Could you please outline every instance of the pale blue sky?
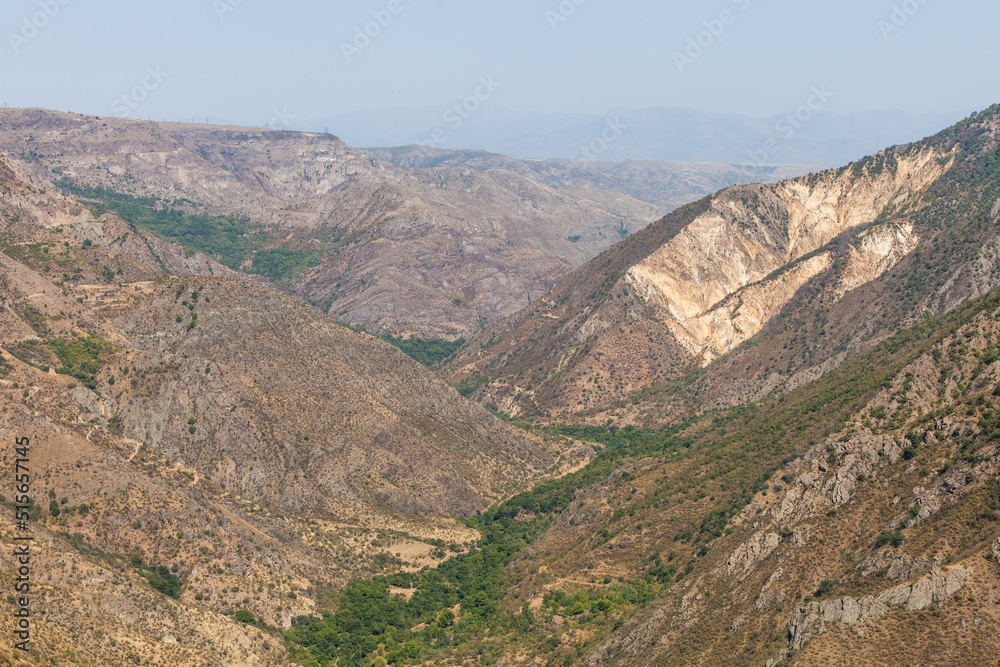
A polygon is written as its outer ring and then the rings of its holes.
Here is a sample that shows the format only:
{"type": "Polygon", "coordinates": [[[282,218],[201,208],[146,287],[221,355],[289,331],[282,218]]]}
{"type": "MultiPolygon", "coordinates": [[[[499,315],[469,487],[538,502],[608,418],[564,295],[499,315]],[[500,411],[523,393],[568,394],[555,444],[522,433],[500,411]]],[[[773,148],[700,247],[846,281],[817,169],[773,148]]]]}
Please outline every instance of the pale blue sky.
{"type": "Polygon", "coordinates": [[[678,106],[763,116],[797,107],[813,86],[825,86],[835,94],[827,110],[845,112],[892,108],[912,112],[973,110],[1000,101],[1000,50],[996,46],[996,28],[1000,23],[1000,2],[981,0],[841,0],[834,2],[763,0],[561,0],[576,11],[560,16],[560,0],[384,0],[344,2],[309,0],[180,0],[147,3],[132,0],[5,0],[0,8],[0,103],[111,115],[116,100],[146,83],[149,87],[133,101],[133,116],[173,119],[210,116],[263,124],[277,110],[301,119],[386,107],[436,106],[474,93],[479,77],[492,75],[501,85],[489,103],[516,111],[601,113],[620,107],[678,106]],[[393,5],[399,11],[371,43],[348,61],[341,49],[379,11],[393,5]],[[729,22],[712,24],[718,35],[701,34],[705,50],[680,70],[674,57],[719,17],[729,22]],[[911,10],[897,15],[900,30],[883,35],[896,6],[911,10]],[[147,67],[167,73],[160,83],[146,75],[147,67]],[[39,14],[47,4],[52,18],[39,14]]]}

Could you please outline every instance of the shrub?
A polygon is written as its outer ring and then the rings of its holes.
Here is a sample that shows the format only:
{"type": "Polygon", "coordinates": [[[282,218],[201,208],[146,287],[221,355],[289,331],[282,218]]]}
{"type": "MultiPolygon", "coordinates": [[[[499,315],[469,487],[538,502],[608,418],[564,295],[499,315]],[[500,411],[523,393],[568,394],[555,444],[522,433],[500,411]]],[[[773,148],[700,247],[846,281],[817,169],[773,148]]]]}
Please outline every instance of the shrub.
{"type": "Polygon", "coordinates": [[[255,622],[255,618],[253,614],[247,610],[243,609],[234,613],[233,618],[236,622],[247,624],[251,624],[255,622]]]}
{"type": "Polygon", "coordinates": [[[904,536],[901,530],[897,530],[893,531],[885,531],[880,534],[876,542],[876,548],[880,548],[890,543],[893,547],[897,547],[901,546],[904,540],[904,536]]]}
{"type": "Polygon", "coordinates": [[[815,595],[818,597],[825,595],[829,593],[833,590],[837,583],[835,580],[825,579],[820,584],[815,595]]]}

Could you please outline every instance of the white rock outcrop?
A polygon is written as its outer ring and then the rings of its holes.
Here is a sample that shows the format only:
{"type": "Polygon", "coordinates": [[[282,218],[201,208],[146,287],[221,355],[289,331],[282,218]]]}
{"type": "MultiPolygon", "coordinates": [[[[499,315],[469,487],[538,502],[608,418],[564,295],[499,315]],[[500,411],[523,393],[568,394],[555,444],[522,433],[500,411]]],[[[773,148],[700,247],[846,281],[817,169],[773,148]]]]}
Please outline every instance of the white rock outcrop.
{"type": "Polygon", "coordinates": [[[759,562],[775,551],[781,542],[779,534],[761,532],[756,534],[733,553],[727,561],[726,566],[727,572],[731,575],[745,575],[759,562]]]}
{"type": "Polygon", "coordinates": [[[797,610],[790,619],[788,626],[789,648],[794,651],[800,650],[814,637],[825,633],[829,623],[855,624],[884,616],[894,606],[902,606],[909,612],[925,609],[933,603],[944,603],[965,585],[968,575],[963,567],[956,567],[945,573],[936,567],[930,575],[912,584],[906,584],[889,589],[876,596],[871,596],[860,599],[844,598],[821,602],[813,602],[797,610]]]}

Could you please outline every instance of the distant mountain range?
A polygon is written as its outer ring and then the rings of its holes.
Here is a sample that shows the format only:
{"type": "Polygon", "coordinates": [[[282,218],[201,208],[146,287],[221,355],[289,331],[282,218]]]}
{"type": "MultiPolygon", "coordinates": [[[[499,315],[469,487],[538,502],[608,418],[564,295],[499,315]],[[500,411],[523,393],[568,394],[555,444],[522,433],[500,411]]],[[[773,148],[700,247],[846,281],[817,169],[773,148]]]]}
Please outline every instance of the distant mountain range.
{"type": "Polygon", "coordinates": [[[759,118],[746,115],[713,113],[686,108],[654,107],[640,110],[618,109],[604,115],[524,113],[485,107],[473,112],[456,113],[452,107],[390,108],[300,121],[291,119],[289,129],[333,132],[351,146],[389,147],[419,144],[452,149],[474,148],[520,158],[624,160],[631,159],[684,162],[704,162],[797,165],[838,165],[848,163],[888,146],[920,140],[967,115],[960,112],[913,114],[897,111],[879,111],[845,114],[826,112],[803,114],[797,119],[782,115],[759,118]]]}

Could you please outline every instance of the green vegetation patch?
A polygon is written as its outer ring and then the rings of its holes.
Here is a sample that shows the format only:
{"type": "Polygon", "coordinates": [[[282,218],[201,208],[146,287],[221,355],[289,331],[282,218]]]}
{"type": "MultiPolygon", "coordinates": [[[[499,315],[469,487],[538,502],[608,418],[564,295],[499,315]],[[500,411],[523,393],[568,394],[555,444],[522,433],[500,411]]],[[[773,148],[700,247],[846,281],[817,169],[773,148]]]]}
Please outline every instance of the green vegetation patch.
{"type": "MultiPolygon", "coordinates": [[[[337,595],[334,611],[325,612],[322,618],[297,617],[287,637],[298,659],[323,665],[363,665],[369,655],[377,652],[389,665],[408,664],[453,646],[472,642],[483,636],[488,628],[492,637],[504,631],[522,633],[536,624],[530,609],[518,614],[502,611],[500,604],[506,593],[505,570],[521,550],[534,542],[572,501],[574,490],[608,475],[608,460],[604,464],[552,481],[520,495],[467,522],[483,535],[478,547],[431,569],[414,574],[399,574],[352,581],[337,595]],[[409,601],[390,594],[390,586],[418,590],[409,601]],[[461,615],[456,624],[450,609],[461,603],[461,615]],[[421,624],[427,625],[415,633],[410,629],[421,624]]],[[[545,601],[549,607],[577,617],[647,603],[660,589],[635,581],[614,589],[580,595],[551,597],[545,601]]]]}
{"type": "Polygon", "coordinates": [[[96,334],[90,333],[83,337],[79,337],[72,341],[68,341],[62,338],[57,338],[45,342],[63,365],[55,372],[74,377],[90,389],[96,389],[97,384],[96,376],[107,361],[107,357],[114,351],[112,344],[96,334]]]}
{"type": "Polygon", "coordinates": [[[490,381],[489,377],[482,375],[477,375],[463,380],[456,386],[456,390],[464,397],[468,397],[477,392],[482,387],[489,383],[490,381]]]}
{"type": "Polygon", "coordinates": [[[321,249],[300,249],[276,244],[276,238],[260,225],[254,224],[243,218],[231,216],[212,216],[189,213],[168,203],[149,197],[135,197],[103,188],[82,186],[64,178],[56,183],[64,192],[85,201],[97,217],[108,212],[114,212],[133,226],[145,229],[165,240],[176,243],[189,252],[201,252],[237,271],[248,260],[252,261],[251,273],[264,276],[275,282],[286,280],[319,263],[325,251],[321,249]]]}
{"type": "Polygon", "coordinates": [[[172,598],[179,599],[183,583],[167,566],[161,565],[157,566],[145,564],[141,556],[136,555],[130,559],[130,563],[147,581],[151,587],[172,598]]]}
{"type": "Polygon", "coordinates": [[[434,367],[449,357],[465,343],[464,337],[453,342],[441,339],[425,339],[416,337],[406,338],[398,338],[391,336],[384,336],[385,340],[425,366],[434,367]]]}

